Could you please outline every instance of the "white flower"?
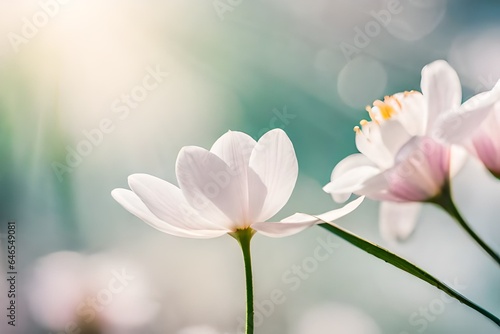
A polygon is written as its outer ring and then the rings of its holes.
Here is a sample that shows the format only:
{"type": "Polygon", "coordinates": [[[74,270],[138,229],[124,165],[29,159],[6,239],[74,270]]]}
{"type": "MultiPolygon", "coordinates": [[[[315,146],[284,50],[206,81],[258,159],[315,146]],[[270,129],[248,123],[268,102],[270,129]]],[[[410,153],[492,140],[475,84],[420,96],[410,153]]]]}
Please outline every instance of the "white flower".
{"type": "Polygon", "coordinates": [[[100,332],[119,333],[125,333],[131,330],[140,328],[148,323],[156,314],[158,310],[158,305],[150,299],[150,291],[143,277],[128,263],[121,262],[117,259],[103,254],[87,256],[74,252],[63,251],[50,254],[38,260],[34,268],[28,296],[29,305],[33,318],[41,325],[49,329],[59,331],[80,331],[84,333],[92,328],[100,332]]]}
{"type": "Polygon", "coordinates": [[[360,153],[349,156],[336,165],[331,176],[331,182],[324,187],[325,191],[331,194],[335,201],[340,202],[347,200],[352,193],[366,196],[372,199],[382,201],[380,212],[380,226],[383,237],[390,240],[406,238],[413,230],[421,207],[421,202],[426,202],[439,195],[448,182],[450,174],[454,174],[463,161],[464,155],[459,149],[444,142],[441,117],[451,111],[483,107],[482,104],[471,105],[470,100],[461,105],[461,88],[458,76],[447,62],[440,60],[425,66],[422,71],[421,87],[422,93],[415,91],[400,93],[385,97],[383,101],[375,101],[372,107],[366,107],[372,121],[360,121],[361,127],[356,127],[356,145],[360,153]]]}
{"type": "Polygon", "coordinates": [[[478,158],[493,175],[500,179],[500,80],[492,90],[478,94],[470,99],[460,108],[452,111],[443,116],[440,122],[440,126],[443,139],[451,143],[463,145],[471,154],[478,158]]]}
{"type": "MultiPolygon", "coordinates": [[[[284,222],[265,222],[278,212],[287,202],[293,191],[298,175],[298,165],[293,145],[282,129],[274,129],[263,135],[258,142],[242,132],[230,131],[218,139],[210,150],[194,146],[183,147],[179,153],[176,164],[176,173],[179,187],[158,178],[145,174],[133,174],[127,179],[132,190],[114,189],[111,196],[127,210],[158,230],[175,236],[195,238],[211,238],[249,228],[268,236],[279,237],[297,233],[317,222],[310,221],[284,222]]],[[[351,204],[330,213],[336,219],[354,210],[357,205],[351,204]]]]}

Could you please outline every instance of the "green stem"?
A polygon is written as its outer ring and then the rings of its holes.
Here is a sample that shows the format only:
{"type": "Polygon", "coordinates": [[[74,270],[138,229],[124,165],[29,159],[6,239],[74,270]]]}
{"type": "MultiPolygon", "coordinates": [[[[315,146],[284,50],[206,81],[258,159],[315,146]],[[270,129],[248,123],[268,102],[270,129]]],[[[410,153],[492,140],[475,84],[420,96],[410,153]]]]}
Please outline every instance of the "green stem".
{"type": "Polygon", "coordinates": [[[245,269],[246,289],[246,327],[245,334],[254,334],[254,309],[253,286],[252,266],[251,262],[250,241],[255,232],[255,231],[249,228],[243,230],[239,230],[231,235],[237,240],[241,247],[243,255],[245,269]]]}
{"type": "Polygon", "coordinates": [[[452,198],[450,185],[448,184],[443,187],[442,193],[438,196],[428,201],[440,207],[456,220],[459,224],[488,254],[500,265],[500,256],[493,250],[475,233],[464,219],[457,208],[452,198]]]}
{"type": "Polygon", "coordinates": [[[458,292],[454,290],[434,277],[410,262],[387,250],[348,231],[335,224],[322,221],[325,223],[319,225],[358,248],[404,271],[436,287],[450,296],[480,313],[489,319],[493,321],[496,325],[500,327],[500,319],[474,303],[458,292]]]}

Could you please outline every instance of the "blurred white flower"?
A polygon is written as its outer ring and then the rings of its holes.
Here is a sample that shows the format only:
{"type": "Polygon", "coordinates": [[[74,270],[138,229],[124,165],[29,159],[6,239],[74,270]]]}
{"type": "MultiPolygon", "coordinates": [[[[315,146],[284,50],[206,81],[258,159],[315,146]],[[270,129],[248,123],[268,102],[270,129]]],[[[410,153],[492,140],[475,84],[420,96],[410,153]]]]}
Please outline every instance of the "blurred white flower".
{"type": "Polygon", "coordinates": [[[294,334],[329,334],[333,333],[338,334],[381,334],[381,330],[373,319],[362,311],[354,307],[332,303],[322,305],[314,308],[307,312],[299,321],[295,328],[294,334]]]}
{"type": "Polygon", "coordinates": [[[500,179],[500,81],[498,81],[491,91],[484,92],[476,95],[467,101],[461,108],[454,110],[443,116],[440,120],[440,125],[443,139],[455,144],[461,144],[473,155],[478,158],[491,173],[496,177],[500,179]]]}
{"type": "MultiPolygon", "coordinates": [[[[160,231],[177,236],[195,238],[211,238],[250,228],[267,236],[280,237],[297,233],[318,222],[310,221],[265,222],[274,216],[287,202],[293,191],[298,175],[298,164],[293,146],[285,132],[280,129],[274,129],[263,135],[258,142],[242,132],[230,131],[218,139],[209,151],[195,146],[184,147],[177,157],[176,170],[179,187],[158,178],[144,174],[133,174],[128,179],[131,190],[118,189],[112,190],[112,196],[127,210],[160,231]]],[[[328,220],[334,220],[351,212],[359,205],[359,201],[329,213],[328,220]]]]}
{"type": "Polygon", "coordinates": [[[122,263],[108,256],[102,255],[87,256],[73,252],[56,252],[40,259],[33,268],[33,279],[30,284],[29,305],[33,318],[41,325],[51,330],[72,332],[79,329],[81,333],[123,333],[130,329],[140,328],[148,323],[156,314],[158,310],[158,305],[150,299],[150,293],[142,277],[128,264],[122,263]]]}
{"type": "MultiPolygon", "coordinates": [[[[406,238],[413,230],[420,210],[421,202],[426,202],[439,195],[448,182],[450,175],[455,173],[462,164],[464,156],[458,147],[453,147],[442,140],[443,133],[441,117],[452,110],[472,109],[470,100],[461,105],[461,88],[458,76],[446,61],[438,60],[424,67],[422,71],[421,87],[422,93],[414,91],[401,93],[385,97],[383,101],[377,100],[372,107],[366,107],[372,121],[360,121],[361,128],[356,126],[356,145],[360,153],[349,156],[336,165],[331,176],[331,182],[324,187],[325,191],[331,194],[335,201],[340,202],[347,200],[352,193],[366,196],[372,199],[382,201],[380,212],[380,225],[382,236],[389,240],[406,238]]],[[[476,109],[482,106],[475,104],[476,109]]]]}

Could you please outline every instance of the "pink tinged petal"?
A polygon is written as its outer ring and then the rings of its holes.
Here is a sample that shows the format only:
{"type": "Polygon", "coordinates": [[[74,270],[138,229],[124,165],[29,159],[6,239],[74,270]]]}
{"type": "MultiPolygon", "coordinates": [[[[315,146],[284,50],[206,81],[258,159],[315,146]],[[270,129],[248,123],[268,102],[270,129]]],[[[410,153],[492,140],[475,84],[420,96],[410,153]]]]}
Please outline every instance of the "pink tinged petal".
{"type": "Polygon", "coordinates": [[[241,195],[243,210],[244,220],[248,222],[256,221],[262,209],[267,192],[266,187],[254,171],[249,168],[249,164],[250,158],[256,144],[256,141],[245,133],[234,131],[229,131],[218,139],[212,147],[210,151],[220,157],[230,168],[231,172],[239,189],[238,191],[241,195]]]}
{"type": "Polygon", "coordinates": [[[500,131],[497,130],[500,126],[500,101],[494,105],[494,109],[492,113],[488,116],[478,129],[475,131],[473,136],[481,136],[483,135],[489,137],[496,143],[499,148],[500,146],[500,131]]]}
{"type": "Polygon", "coordinates": [[[422,204],[417,202],[398,203],[390,202],[382,202],[380,206],[379,216],[380,228],[380,232],[383,238],[388,241],[404,240],[408,238],[414,230],[416,224],[421,210],[422,204]]]}
{"type": "Polygon", "coordinates": [[[500,99],[500,80],[491,91],[481,93],[472,97],[462,104],[458,110],[448,113],[439,118],[436,124],[435,137],[451,143],[461,143],[479,130],[484,123],[491,115],[495,113],[496,106],[500,99]]]}
{"type": "Polygon", "coordinates": [[[386,175],[385,172],[381,172],[367,179],[360,185],[356,191],[356,195],[361,195],[374,200],[382,200],[399,201],[400,199],[396,196],[390,192],[390,184],[386,175]]]}
{"type": "Polygon", "coordinates": [[[247,205],[247,195],[241,193],[241,187],[240,176],[234,173],[232,169],[219,157],[211,152],[199,147],[192,146],[182,148],[177,158],[176,171],[178,181],[181,189],[188,203],[204,218],[233,231],[239,228],[243,228],[249,226],[245,216],[247,205]]]}
{"type": "Polygon", "coordinates": [[[389,191],[400,201],[425,201],[437,195],[441,191],[443,184],[449,179],[450,161],[450,147],[440,144],[428,137],[415,137],[406,144],[398,154],[395,166],[384,173],[389,185],[389,191]]]}
{"type": "Polygon", "coordinates": [[[474,136],[471,141],[475,154],[481,161],[487,169],[491,171],[493,174],[498,175],[500,172],[500,163],[499,158],[500,152],[497,145],[493,142],[492,138],[485,136],[474,136]]]}
{"type": "Polygon", "coordinates": [[[495,111],[489,115],[473,135],[472,138],[465,142],[465,145],[471,153],[475,155],[497,178],[500,173],[500,133],[498,130],[500,127],[500,103],[497,103],[495,111]]]}
{"type": "Polygon", "coordinates": [[[427,195],[420,188],[416,187],[405,178],[408,173],[405,166],[397,166],[381,172],[363,181],[364,182],[356,187],[355,194],[365,196],[373,200],[383,201],[407,202],[409,197],[424,197],[427,195]]]}
{"type": "MultiPolygon", "coordinates": [[[[331,175],[331,180],[332,182],[343,177],[347,173],[352,169],[363,166],[374,166],[373,162],[372,162],[362,154],[357,153],[349,156],[340,161],[334,168],[331,175]]],[[[351,195],[351,192],[342,193],[338,192],[332,192],[327,190],[330,189],[325,186],[323,189],[327,192],[331,193],[332,197],[335,202],[342,203],[348,200],[351,195]]]]}
{"type": "Polygon", "coordinates": [[[432,139],[424,137],[419,140],[418,148],[424,157],[428,167],[427,174],[431,175],[431,177],[435,185],[439,188],[439,192],[441,191],[443,186],[450,178],[450,173],[452,165],[451,152],[451,146],[449,145],[443,144],[432,139]]]}
{"type": "Polygon", "coordinates": [[[156,229],[162,232],[180,237],[195,238],[212,238],[220,236],[226,233],[226,231],[216,230],[201,230],[197,231],[184,229],[179,228],[163,221],[153,214],[135,193],[129,190],[123,189],[114,189],[111,194],[114,199],[128,211],[156,229]]]}
{"type": "Polygon", "coordinates": [[[282,129],[275,129],[268,132],[261,137],[254,149],[251,155],[250,162],[250,167],[256,174],[264,184],[267,190],[267,195],[260,214],[255,221],[265,221],[276,214],[287,202],[293,191],[298,175],[298,164],[293,145],[288,137],[282,129]]]}
{"type": "Polygon", "coordinates": [[[176,186],[162,179],[146,174],[134,174],[128,177],[129,186],[132,190],[155,216],[168,223],[181,229],[196,230],[203,230],[210,229],[227,231],[224,227],[207,220],[200,215],[186,200],[181,190],[176,186]]]}
{"type": "Polygon", "coordinates": [[[363,125],[361,130],[356,132],[356,138],[355,136],[356,145],[359,151],[363,154],[369,159],[381,168],[385,169],[391,167],[393,163],[393,157],[387,148],[384,144],[381,133],[379,125],[373,122],[370,122],[363,125]]]}
{"type": "Polygon", "coordinates": [[[452,111],[460,106],[462,96],[459,78],[455,70],[444,60],[439,60],[425,66],[422,70],[421,89],[426,101],[428,114],[427,119],[426,133],[432,131],[435,122],[439,115],[452,111]]]}
{"type": "Polygon", "coordinates": [[[494,112],[490,114],[480,127],[475,133],[471,140],[468,141],[472,148],[471,152],[475,154],[497,178],[500,173],[500,131],[497,130],[500,128],[500,102],[496,104],[494,112]],[[492,155],[488,156],[484,151],[488,151],[492,152],[492,155]],[[482,146],[486,146],[486,148],[482,148],[482,146]],[[478,152],[478,148],[481,152],[478,152]]]}

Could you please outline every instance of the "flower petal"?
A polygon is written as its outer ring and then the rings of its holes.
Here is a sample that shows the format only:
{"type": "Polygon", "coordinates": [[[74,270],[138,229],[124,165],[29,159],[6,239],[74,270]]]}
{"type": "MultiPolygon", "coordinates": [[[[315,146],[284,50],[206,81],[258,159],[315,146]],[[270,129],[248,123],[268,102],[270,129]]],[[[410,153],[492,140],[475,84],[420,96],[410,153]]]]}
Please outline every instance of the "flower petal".
{"type": "Polygon", "coordinates": [[[468,153],[465,148],[462,147],[457,145],[452,145],[450,151],[450,177],[453,177],[458,174],[467,161],[468,157],[469,157],[468,153]]]}
{"type": "Polygon", "coordinates": [[[297,213],[281,220],[281,222],[290,223],[288,224],[307,223],[307,222],[314,223],[331,222],[340,218],[352,212],[364,201],[365,197],[361,196],[342,207],[322,214],[316,215],[307,214],[303,213],[297,213]]]}
{"type": "Polygon", "coordinates": [[[350,189],[355,193],[359,195],[364,195],[373,200],[400,202],[414,202],[427,200],[435,196],[441,191],[442,187],[449,177],[450,173],[450,147],[437,142],[428,137],[414,137],[401,148],[396,157],[394,166],[370,177],[365,179],[362,183],[350,189]]]}
{"type": "Polygon", "coordinates": [[[397,201],[400,199],[390,192],[390,184],[387,178],[386,171],[378,174],[366,180],[359,188],[356,193],[367,197],[371,199],[380,201],[383,200],[390,200],[397,201]]]}
{"type": "Polygon", "coordinates": [[[297,213],[284,219],[279,222],[268,222],[256,223],[252,225],[252,228],[264,235],[271,237],[284,237],[298,233],[311,226],[327,222],[331,222],[340,218],[352,212],[361,204],[365,197],[360,197],[350,202],[343,207],[318,215],[313,215],[302,213],[297,213]]]}
{"type": "Polygon", "coordinates": [[[500,127],[500,103],[496,103],[495,111],[489,115],[486,119],[474,133],[469,140],[464,143],[464,146],[481,161],[492,174],[498,178],[500,174],[500,133],[498,130],[500,127]]]}
{"type": "MultiPolygon", "coordinates": [[[[367,165],[370,166],[374,166],[373,162],[366,157],[362,154],[357,153],[349,156],[340,161],[334,168],[331,174],[331,181],[341,178],[352,169],[358,167],[367,165]]],[[[342,203],[346,201],[351,196],[350,192],[345,193],[331,192],[332,197],[335,202],[342,203]]],[[[329,191],[325,190],[326,186],[323,189],[328,192],[329,191]]]]}
{"type": "Polygon", "coordinates": [[[239,188],[238,192],[241,194],[244,208],[244,214],[245,220],[251,222],[256,221],[260,213],[266,197],[267,191],[266,187],[262,181],[249,166],[250,157],[256,144],[255,140],[246,134],[238,131],[229,131],[218,139],[212,147],[210,151],[219,157],[229,166],[237,184],[239,188]]]}
{"type": "Polygon", "coordinates": [[[214,229],[217,230],[228,230],[202,217],[186,200],[182,192],[179,188],[164,180],[147,174],[134,174],[129,176],[128,181],[129,185],[132,190],[155,216],[168,223],[181,229],[196,230],[214,229]]]}
{"type": "Polygon", "coordinates": [[[472,150],[475,155],[483,164],[486,168],[494,174],[497,174],[500,169],[500,158],[499,153],[500,151],[498,147],[499,145],[498,141],[494,141],[494,138],[487,136],[476,136],[471,139],[471,144],[472,150]]]}
{"type": "Polygon", "coordinates": [[[422,92],[427,104],[428,113],[427,122],[426,133],[432,131],[435,122],[439,115],[452,111],[460,106],[462,97],[460,81],[456,72],[445,60],[439,60],[425,66],[422,70],[421,86],[422,92]]]}
{"type": "Polygon", "coordinates": [[[251,154],[257,142],[251,137],[243,132],[235,131],[229,131],[221,136],[213,145],[210,151],[218,156],[230,166],[242,168],[248,167],[251,154]]]}
{"type": "Polygon", "coordinates": [[[449,178],[450,168],[450,146],[439,143],[429,137],[413,137],[398,153],[395,166],[384,173],[389,183],[390,192],[404,201],[410,202],[425,201],[437,195],[449,178]]]}
{"type": "Polygon", "coordinates": [[[273,237],[275,238],[289,236],[300,232],[306,229],[311,226],[315,225],[317,223],[311,222],[298,223],[276,222],[262,222],[258,223],[254,223],[251,227],[259,233],[269,237],[273,237]]]}
{"type": "Polygon", "coordinates": [[[219,157],[213,153],[202,148],[193,146],[181,148],[177,159],[176,168],[177,178],[181,189],[188,203],[206,219],[209,220],[234,231],[238,228],[243,228],[247,226],[245,214],[247,205],[247,197],[240,192],[241,191],[239,174],[234,174],[232,169],[219,157]]]}
{"type": "Polygon", "coordinates": [[[293,191],[298,175],[298,164],[293,145],[288,137],[282,129],[275,129],[268,132],[261,137],[254,149],[251,155],[250,162],[250,167],[261,179],[267,189],[267,195],[260,214],[255,221],[265,221],[276,214],[287,202],[293,191]]]}
{"type": "Polygon", "coordinates": [[[410,135],[420,136],[425,134],[425,132],[427,117],[425,110],[427,108],[425,99],[421,93],[416,91],[412,91],[408,92],[396,93],[394,96],[392,107],[399,111],[395,117],[396,119],[400,121],[410,135]]]}
{"type": "Polygon", "coordinates": [[[379,216],[380,230],[382,236],[385,240],[390,241],[403,240],[409,237],[409,236],[414,230],[422,205],[421,203],[415,202],[398,203],[392,202],[382,202],[380,206],[379,216]]]}
{"type": "Polygon", "coordinates": [[[324,191],[333,195],[336,194],[344,195],[345,194],[355,193],[362,188],[364,183],[371,178],[381,172],[378,167],[367,165],[356,167],[351,169],[345,173],[340,177],[333,180],[322,188],[324,191]]]}
{"type": "Polygon", "coordinates": [[[135,193],[126,189],[114,189],[111,194],[114,199],[128,211],[156,229],[165,233],[180,237],[197,238],[203,239],[204,238],[212,238],[220,236],[227,232],[220,230],[200,230],[196,231],[179,228],[161,220],[151,212],[135,193]]]}
{"type": "Polygon", "coordinates": [[[369,159],[375,163],[378,166],[384,169],[392,166],[394,158],[385,145],[383,141],[380,126],[374,122],[370,122],[363,124],[361,130],[357,130],[355,140],[357,149],[369,159]]]}
{"type": "Polygon", "coordinates": [[[458,143],[462,142],[471,136],[490,115],[495,112],[495,108],[500,101],[500,80],[491,91],[481,93],[472,97],[462,104],[458,109],[443,115],[437,120],[434,136],[451,143],[458,143]]]}
{"type": "Polygon", "coordinates": [[[390,153],[392,157],[395,157],[400,149],[410,140],[412,136],[408,133],[406,129],[400,121],[395,119],[393,120],[391,119],[386,121],[380,125],[380,131],[382,140],[385,146],[390,153]]]}

